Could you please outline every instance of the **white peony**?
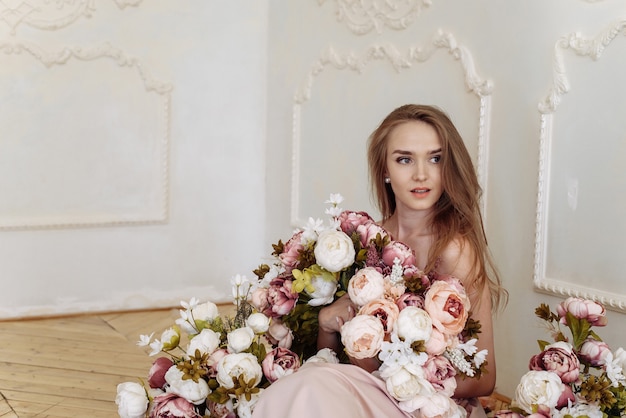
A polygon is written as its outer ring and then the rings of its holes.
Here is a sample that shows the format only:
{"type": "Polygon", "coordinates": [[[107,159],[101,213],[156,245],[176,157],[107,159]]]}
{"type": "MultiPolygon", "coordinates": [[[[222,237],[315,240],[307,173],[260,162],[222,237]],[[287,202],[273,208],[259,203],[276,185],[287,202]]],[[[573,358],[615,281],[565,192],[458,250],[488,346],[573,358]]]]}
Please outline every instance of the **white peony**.
{"type": "MultiPolygon", "coordinates": [[[[393,367],[387,368],[380,373],[380,377],[384,380],[388,391],[395,399],[401,402],[412,402],[419,396],[430,396],[436,392],[432,384],[426,378],[422,367],[414,363],[409,363],[403,366],[393,367]]],[[[417,407],[412,407],[411,411],[417,409],[417,407]]]]}
{"type": "Polygon", "coordinates": [[[325,230],[319,234],[315,247],[314,252],[318,265],[333,273],[338,272],[348,267],[354,263],[356,255],[353,242],[350,237],[342,231],[334,230],[325,230]]]}
{"type": "Polygon", "coordinates": [[[307,293],[312,299],[308,301],[308,305],[313,306],[318,306],[330,304],[334,301],[334,296],[337,289],[337,281],[333,278],[328,279],[325,275],[314,275],[311,279],[311,284],[315,290],[307,293]]]}
{"type": "Polygon", "coordinates": [[[228,345],[227,348],[230,353],[239,353],[249,348],[254,340],[255,334],[252,328],[245,326],[246,327],[239,328],[229,332],[227,336],[228,345]]]}
{"type": "Polygon", "coordinates": [[[140,418],[144,417],[147,410],[149,401],[144,387],[138,383],[132,382],[125,382],[117,385],[117,393],[115,401],[118,406],[118,413],[121,418],[140,418]]]}
{"type": "Polygon", "coordinates": [[[216,378],[219,384],[226,389],[230,389],[234,388],[235,384],[233,380],[237,381],[241,375],[247,383],[253,381],[251,386],[255,386],[259,384],[263,375],[262,369],[257,359],[253,354],[247,353],[236,353],[234,354],[228,354],[219,361],[217,367],[217,374],[216,378]]]}
{"type": "Polygon", "coordinates": [[[255,334],[262,334],[268,331],[270,325],[270,321],[269,317],[262,313],[258,312],[251,314],[246,320],[246,325],[251,329],[252,329],[255,334]]]}
{"type": "Polygon", "coordinates": [[[166,391],[177,395],[196,405],[204,403],[211,391],[206,381],[202,379],[198,379],[198,383],[191,379],[183,379],[184,373],[174,365],[165,373],[165,379],[169,386],[166,391]]]}
{"type": "Polygon", "coordinates": [[[401,311],[396,322],[396,331],[399,337],[410,344],[416,341],[428,341],[432,333],[433,328],[431,318],[425,310],[414,306],[408,306],[401,311]]]}
{"type": "Polygon", "coordinates": [[[536,371],[532,370],[523,375],[516,389],[513,405],[519,407],[529,414],[533,414],[532,405],[546,406],[552,410],[555,408],[564,389],[564,385],[556,373],[547,371],[536,371]]]}
{"type": "Polygon", "coordinates": [[[211,329],[205,328],[198,334],[193,337],[190,342],[186,351],[187,355],[191,356],[195,355],[196,348],[202,354],[212,354],[219,347],[220,343],[220,335],[211,329]]]}
{"type": "Polygon", "coordinates": [[[345,348],[346,353],[350,356],[357,359],[370,358],[378,354],[383,343],[385,334],[383,325],[379,319],[370,315],[358,315],[341,326],[341,341],[345,348]]]}
{"type": "Polygon", "coordinates": [[[318,362],[325,363],[338,364],[339,360],[336,354],[332,349],[328,348],[323,348],[318,351],[315,355],[307,359],[304,363],[314,363],[318,362]]]}

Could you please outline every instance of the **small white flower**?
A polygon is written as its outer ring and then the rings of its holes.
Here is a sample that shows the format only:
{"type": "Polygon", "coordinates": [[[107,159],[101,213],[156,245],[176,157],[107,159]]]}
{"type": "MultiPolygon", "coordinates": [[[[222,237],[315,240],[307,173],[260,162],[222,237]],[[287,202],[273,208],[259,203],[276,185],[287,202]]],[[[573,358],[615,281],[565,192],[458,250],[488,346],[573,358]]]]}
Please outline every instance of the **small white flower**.
{"type": "Polygon", "coordinates": [[[485,349],[476,353],[474,357],[474,363],[477,368],[481,368],[479,367],[485,362],[488,352],[489,351],[485,349]]]}
{"type": "Polygon", "coordinates": [[[390,281],[393,285],[402,284],[404,283],[404,279],[403,275],[404,269],[399,258],[395,257],[393,262],[394,264],[392,268],[392,271],[389,277],[390,281]]]}
{"type": "Polygon", "coordinates": [[[626,383],[626,379],[622,372],[623,370],[619,360],[620,359],[614,358],[613,353],[609,352],[607,356],[605,365],[604,366],[608,377],[611,381],[613,387],[618,387],[620,383],[626,383]]]}
{"type": "Polygon", "coordinates": [[[331,193],[329,199],[324,203],[335,205],[335,206],[341,204],[344,200],[344,198],[341,194],[337,193],[331,193]]]}
{"type": "Polygon", "coordinates": [[[470,356],[474,355],[477,351],[478,350],[476,346],[477,340],[478,339],[472,339],[464,343],[459,344],[456,348],[463,351],[468,355],[470,356]]]}
{"type": "Polygon", "coordinates": [[[235,304],[237,300],[245,300],[250,292],[250,290],[252,287],[252,283],[245,275],[241,275],[237,274],[231,278],[232,292],[235,304]]]}
{"type": "Polygon", "coordinates": [[[149,335],[140,335],[140,339],[137,343],[137,345],[142,347],[144,346],[148,346],[154,334],[154,332],[149,335]]]}
{"type": "Polygon", "coordinates": [[[343,209],[339,207],[330,207],[332,208],[327,208],[324,213],[332,217],[333,219],[336,218],[342,213],[343,209]]]}
{"type": "Polygon", "coordinates": [[[319,233],[324,230],[323,223],[322,219],[314,219],[311,217],[309,217],[307,224],[303,229],[301,240],[301,244],[305,245],[311,242],[315,242],[319,233]]]}
{"type": "Polygon", "coordinates": [[[192,297],[190,301],[188,303],[184,301],[182,301],[180,302],[181,306],[185,308],[187,310],[191,310],[195,308],[199,302],[198,298],[192,297]]]}
{"type": "Polygon", "coordinates": [[[150,342],[150,346],[152,350],[149,354],[149,356],[153,356],[159,353],[163,350],[163,344],[160,340],[156,339],[151,343],[150,342]]]}

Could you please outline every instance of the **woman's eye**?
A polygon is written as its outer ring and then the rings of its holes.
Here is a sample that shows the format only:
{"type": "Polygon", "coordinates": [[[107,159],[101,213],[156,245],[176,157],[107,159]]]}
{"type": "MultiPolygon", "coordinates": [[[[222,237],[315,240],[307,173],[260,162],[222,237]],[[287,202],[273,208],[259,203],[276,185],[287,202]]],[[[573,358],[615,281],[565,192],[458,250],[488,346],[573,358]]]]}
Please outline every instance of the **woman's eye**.
{"type": "Polygon", "coordinates": [[[403,164],[409,164],[411,161],[409,157],[399,157],[397,160],[398,163],[403,164]]]}
{"type": "Polygon", "coordinates": [[[437,156],[433,156],[430,161],[433,163],[439,163],[441,160],[441,155],[435,155],[437,156]]]}

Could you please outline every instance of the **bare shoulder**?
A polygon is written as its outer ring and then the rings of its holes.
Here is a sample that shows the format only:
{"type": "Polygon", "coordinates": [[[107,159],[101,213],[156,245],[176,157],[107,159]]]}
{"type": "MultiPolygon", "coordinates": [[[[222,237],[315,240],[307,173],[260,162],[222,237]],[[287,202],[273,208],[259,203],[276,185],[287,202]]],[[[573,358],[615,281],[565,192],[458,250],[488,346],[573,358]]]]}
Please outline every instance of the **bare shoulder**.
{"type": "Polygon", "coordinates": [[[453,275],[463,281],[471,280],[470,275],[475,269],[477,260],[474,250],[467,240],[462,237],[458,236],[447,245],[442,254],[441,258],[440,273],[453,275]]]}

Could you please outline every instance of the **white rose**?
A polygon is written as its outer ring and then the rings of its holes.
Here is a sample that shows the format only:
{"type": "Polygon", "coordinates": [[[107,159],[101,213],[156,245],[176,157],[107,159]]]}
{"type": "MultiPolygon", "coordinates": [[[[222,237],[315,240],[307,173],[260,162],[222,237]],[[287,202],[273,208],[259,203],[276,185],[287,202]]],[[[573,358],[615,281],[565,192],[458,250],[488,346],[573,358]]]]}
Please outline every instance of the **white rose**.
{"type": "Polygon", "coordinates": [[[246,320],[246,325],[253,330],[254,334],[262,334],[269,330],[270,321],[269,317],[262,313],[258,312],[259,313],[254,313],[249,316],[246,320]]]}
{"type": "Polygon", "coordinates": [[[336,230],[327,230],[320,233],[315,246],[314,252],[318,265],[331,272],[338,272],[353,264],[355,259],[355,250],[352,240],[344,232],[336,230]]]}
{"type": "Polygon", "coordinates": [[[431,318],[425,310],[414,306],[409,306],[401,310],[395,325],[398,336],[408,343],[410,344],[416,341],[428,341],[433,331],[431,318]]]}
{"type": "Polygon", "coordinates": [[[259,384],[263,375],[262,369],[257,359],[253,354],[247,353],[237,353],[235,354],[229,354],[219,360],[217,367],[217,374],[216,378],[219,384],[227,389],[232,389],[235,385],[233,378],[237,382],[241,375],[247,383],[251,381],[253,387],[259,384]]]}
{"type": "Polygon", "coordinates": [[[356,272],[350,280],[348,284],[348,293],[352,302],[361,307],[372,301],[383,298],[385,294],[385,282],[384,277],[379,271],[372,267],[366,267],[356,272]]]}
{"type": "Polygon", "coordinates": [[[212,354],[219,346],[221,341],[220,339],[220,335],[212,330],[205,327],[200,333],[193,337],[188,345],[186,352],[188,356],[194,356],[196,349],[200,351],[201,354],[212,354]]]}
{"type": "Polygon", "coordinates": [[[216,319],[219,315],[218,306],[211,302],[205,302],[205,303],[197,305],[190,309],[191,310],[180,311],[181,318],[178,318],[175,322],[188,334],[192,335],[198,333],[197,327],[198,322],[210,322],[216,319]]]}
{"type": "Polygon", "coordinates": [[[165,379],[169,386],[166,391],[177,395],[196,405],[204,403],[211,391],[206,381],[202,379],[198,379],[198,383],[191,379],[183,379],[184,373],[174,365],[165,373],[165,379]]]}
{"type": "Polygon", "coordinates": [[[228,345],[228,351],[232,353],[239,353],[249,348],[254,340],[255,334],[252,328],[245,326],[246,327],[239,328],[229,332],[227,335],[228,345]]]}
{"type": "Polygon", "coordinates": [[[334,301],[334,296],[337,289],[337,281],[333,279],[328,280],[323,274],[319,276],[313,276],[311,279],[311,285],[316,289],[312,292],[306,292],[312,298],[307,304],[311,306],[318,306],[330,304],[334,301]]]}
{"type": "Polygon", "coordinates": [[[380,351],[385,334],[383,325],[379,319],[370,315],[358,315],[341,326],[341,341],[345,348],[346,353],[350,356],[357,359],[370,358],[376,356],[380,351]]]}
{"type": "Polygon", "coordinates": [[[436,392],[426,396],[419,395],[414,402],[399,402],[399,408],[411,413],[418,408],[421,416],[426,417],[464,418],[467,416],[467,411],[456,403],[452,398],[441,393],[436,392]]]}
{"type": "Polygon", "coordinates": [[[180,340],[180,332],[178,327],[174,326],[167,329],[162,333],[161,337],[162,349],[166,351],[170,351],[178,347],[180,340]]]}
{"type": "Polygon", "coordinates": [[[115,401],[118,406],[118,413],[121,418],[140,418],[144,417],[147,410],[149,401],[145,390],[143,386],[134,382],[125,382],[117,385],[117,393],[115,401]]]}
{"type": "MultiPolygon", "coordinates": [[[[408,402],[414,400],[420,395],[429,396],[435,392],[434,388],[426,378],[422,367],[414,363],[409,363],[403,366],[390,367],[381,372],[380,376],[385,382],[388,392],[397,400],[401,402],[408,402]]],[[[413,407],[411,411],[417,409],[417,407],[413,407]]]]}
{"type": "Polygon", "coordinates": [[[306,363],[313,363],[320,362],[325,363],[338,364],[339,360],[336,354],[332,349],[328,348],[323,348],[318,351],[317,354],[311,357],[304,362],[306,363]]]}
{"type": "Polygon", "coordinates": [[[513,404],[522,409],[529,414],[533,413],[532,409],[532,405],[539,405],[549,407],[552,411],[557,404],[560,397],[564,389],[564,385],[556,373],[547,371],[536,371],[532,370],[523,375],[517,387],[513,404]]]}

